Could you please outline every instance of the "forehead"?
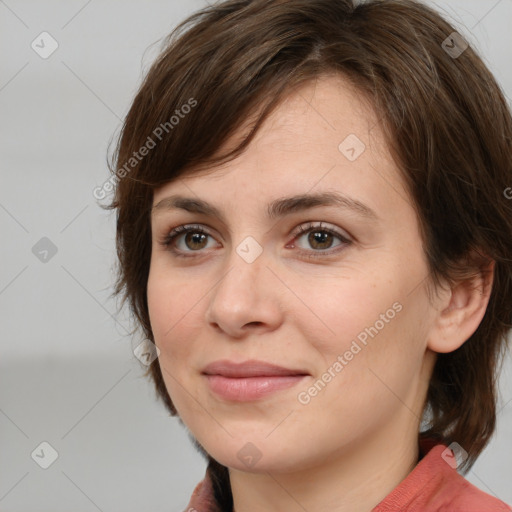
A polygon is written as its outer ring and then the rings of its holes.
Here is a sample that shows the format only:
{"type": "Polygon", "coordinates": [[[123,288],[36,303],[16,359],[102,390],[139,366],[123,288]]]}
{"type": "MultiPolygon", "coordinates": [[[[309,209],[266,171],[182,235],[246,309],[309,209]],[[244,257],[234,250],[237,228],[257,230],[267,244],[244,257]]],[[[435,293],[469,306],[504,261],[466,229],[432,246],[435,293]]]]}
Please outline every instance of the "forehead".
{"type": "MultiPolygon", "coordinates": [[[[399,172],[389,152],[376,113],[367,97],[342,76],[333,75],[309,82],[289,95],[265,121],[245,151],[235,159],[220,166],[202,169],[190,168],[178,179],[156,190],[154,194],[154,205],[170,194],[207,197],[217,204],[223,204],[228,210],[231,203],[243,197],[245,203],[255,204],[271,197],[282,197],[285,190],[289,195],[335,190],[351,196],[358,196],[377,208],[381,195],[394,202],[400,199],[410,202],[399,172]]],[[[230,137],[219,150],[224,152],[236,146],[247,132],[248,121],[230,137]]]]}
{"type": "MultiPolygon", "coordinates": [[[[248,153],[262,147],[278,146],[283,152],[288,149],[294,151],[303,146],[323,146],[329,155],[338,156],[340,141],[350,134],[357,135],[362,139],[373,137],[372,144],[374,150],[382,143],[380,130],[374,130],[379,121],[371,101],[365,93],[355,87],[349,79],[337,73],[322,76],[302,84],[299,88],[289,92],[275,109],[267,118],[251,142],[248,153]]],[[[258,106],[231,136],[227,139],[218,151],[223,153],[235,148],[250,131],[260,112],[258,106]]],[[[220,166],[216,169],[220,171],[225,167],[220,166]]],[[[323,155],[316,153],[318,157],[323,155]]]]}

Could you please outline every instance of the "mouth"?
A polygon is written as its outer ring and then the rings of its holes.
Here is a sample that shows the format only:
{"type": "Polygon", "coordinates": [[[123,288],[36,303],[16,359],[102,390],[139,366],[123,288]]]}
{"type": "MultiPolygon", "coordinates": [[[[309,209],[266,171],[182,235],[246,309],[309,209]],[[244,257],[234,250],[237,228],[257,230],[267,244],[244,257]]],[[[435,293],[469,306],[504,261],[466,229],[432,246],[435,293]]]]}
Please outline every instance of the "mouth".
{"type": "Polygon", "coordinates": [[[296,385],[310,374],[305,369],[291,369],[260,361],[253,360],[242,363],[236,363],[226,360],[210,363],[202,372],[208,383],[210,390],[218,396],[226,400],[241,402],[258,400],[278,391],[288,389],[296,385]]]}

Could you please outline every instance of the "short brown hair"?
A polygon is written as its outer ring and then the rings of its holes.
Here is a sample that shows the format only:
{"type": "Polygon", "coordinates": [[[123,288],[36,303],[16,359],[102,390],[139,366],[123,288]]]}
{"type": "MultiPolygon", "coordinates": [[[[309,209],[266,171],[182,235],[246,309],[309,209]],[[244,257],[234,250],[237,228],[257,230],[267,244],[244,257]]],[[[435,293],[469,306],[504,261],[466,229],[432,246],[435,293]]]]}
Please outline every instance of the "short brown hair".
{"type": "MultiPolygon", "coordinates": [[[[503,94],[489,70],[471,47],[455,57],[442,43],[456,30],[431,8],[413,0],[370,0],[362,3],[349,0],[229,0],[201,10],[180,24],[169,36],[164,49],[148,73],[127,115],[111,169],[116,174],[154,134],[157,127],[167,128],[163,139],[117,181],[114,199],[109,207],[117,209],[117,249],[120,266],[116,290],[128,302],[145,337],[154,342],[146,297],[151,251],[150,213],[154,189],[183,175],[235,158],[246,148],[265,119],[292,90],[325,74],[340,73],[370,98],[381,120],[391,150],[416,206],[433,285],[442,278],[452,282],[457,278],[482,269],[490,260],[495,262],[493,288],[486,313],[476,332],[455,352],[438,355],[427,396],[429,423],[425,434],[448,443],[455,439],[469,454],[465,469],[469,469],[492,435],[496,421],[495,377],[512,318],[512,203],[503,193],[512,183],[512,117],[503,94]],[[221,156],[217,149],[256,112],[250,131],[237,147],[221,156]],[[168,121],[193,100],[197,104],[175,124],[168,121]]],[[[176,414],[157,360],[150,368],[157,392],[172,414],[176,414]]]]}

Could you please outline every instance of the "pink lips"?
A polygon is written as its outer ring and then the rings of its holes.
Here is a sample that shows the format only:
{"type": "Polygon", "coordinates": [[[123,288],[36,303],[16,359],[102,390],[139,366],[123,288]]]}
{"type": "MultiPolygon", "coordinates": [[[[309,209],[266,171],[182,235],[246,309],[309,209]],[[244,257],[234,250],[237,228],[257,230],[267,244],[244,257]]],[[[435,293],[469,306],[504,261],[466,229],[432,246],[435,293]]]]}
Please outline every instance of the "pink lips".
{"type": "Polygon", "coordinates": [[[224,399],[234,401],[253,401],[262,398],[271,393],[289,388],[295,385],[309,374],[304,369],[289,369],[260,361],[252,360],[237,364],[227,360],[220,360],[206,366],[202,372],[205,376],[212,391],[224,399]]]}

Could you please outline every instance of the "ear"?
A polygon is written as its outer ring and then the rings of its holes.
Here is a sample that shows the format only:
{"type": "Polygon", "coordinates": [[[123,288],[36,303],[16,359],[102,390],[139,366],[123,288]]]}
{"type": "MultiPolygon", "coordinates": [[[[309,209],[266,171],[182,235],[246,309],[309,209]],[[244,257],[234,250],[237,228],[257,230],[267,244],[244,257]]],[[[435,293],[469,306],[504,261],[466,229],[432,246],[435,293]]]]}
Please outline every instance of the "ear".
{"type": "Polygon", "coordinates": [[[494,276],[495,261],[488,262],[471,276],[460,280],[452,286],[439,292],[439,305],[433,327],[429,337],[427,346],[433,351],[439,353],[448,353],[457,349],[472,336],[482,321],[490,298],[494,276]]]}

